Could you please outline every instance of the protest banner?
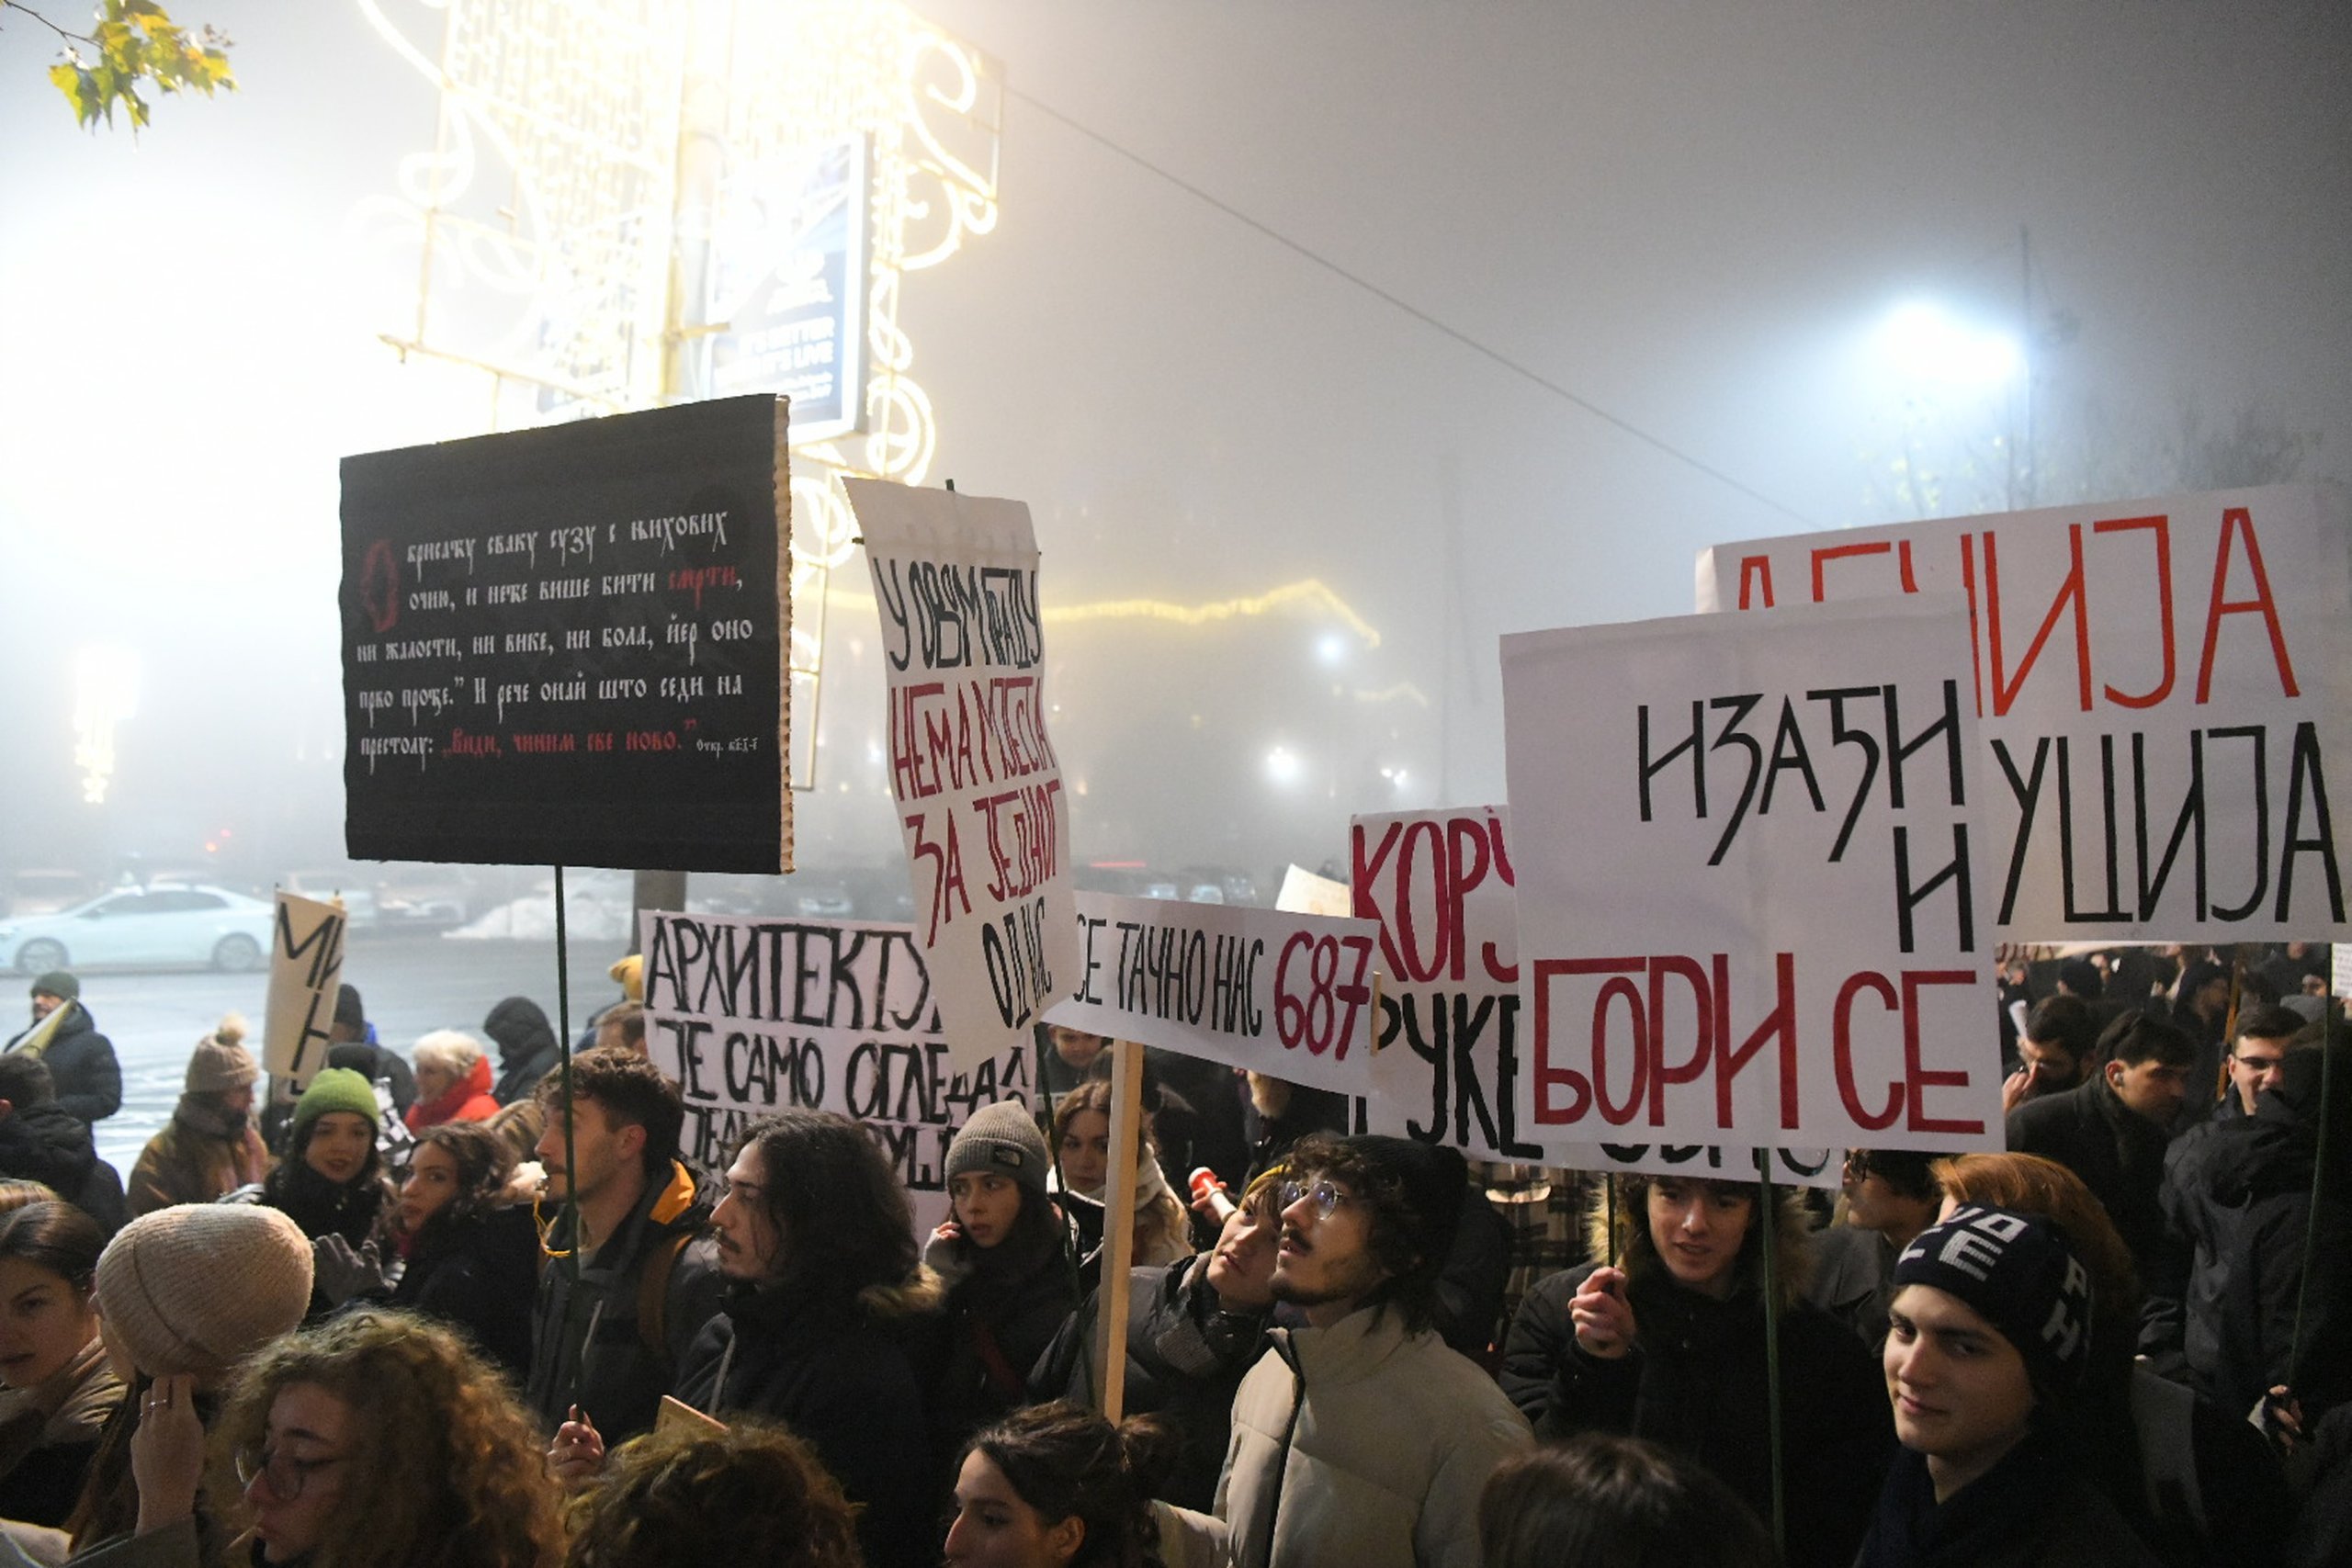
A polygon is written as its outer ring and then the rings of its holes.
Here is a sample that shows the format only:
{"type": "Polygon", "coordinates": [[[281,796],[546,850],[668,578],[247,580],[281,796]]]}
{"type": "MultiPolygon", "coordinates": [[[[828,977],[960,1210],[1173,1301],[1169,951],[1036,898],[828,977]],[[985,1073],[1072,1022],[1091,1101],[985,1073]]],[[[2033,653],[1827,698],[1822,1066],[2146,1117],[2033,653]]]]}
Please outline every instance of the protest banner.
{"type": "Polygon", "coordinates": [[[1038,1018],[1067,987],[1077,958],[1062,779],[1046,728],[1037,552],[1025,504],[854,479],[845,482],[874,577],[887,671],[889,773],[903,828],[919,933],[959,1060],[976,1061],[1028,1041],[1038,1018]]]}
{"type": "Polygon", "coordinates": [[[752,395],[344,458],[342,500],[346,841],[353,858],[775,873],[791,871],[791,797],[786,786],[790,614],[786,404],[752,395]]]}
{"type": "Polygon", "coordinates": [[[2236,942],[2352,939],[2333,821],[2350,802],[2329,784],[2352,763],[2352,527],[2344,491],[2331,486],[2274,488],[1908,524],[1715,546],[1698,560],[1698,608],[1755,610],[1884,595],[1961,592],[1970,604],[1974,697],[1984,742],[1990,915],[1997,935],[2019,941],[2082,939],[2236,942]]]}
{"type": "Polygon", "coordinates": [[[1287,865],[1274,907],[1292,912],[1347,918],[1354,914],[1352,898],[1347,884],[1316,874],[1294,863],[1287,865]]]}
{"type": "Polygon", "coordinates": [[[1966,623],[1957,598],[1895,598],[1750,617],[1702,616],[1506,637],[1502,652],[1522,1004],[1529,1032],[1519,1122],[1540,1138],[1790,1147],[1999,1148],[1999,1060],[1988,1043],[1995,1016],[1990,930],[1979,910],[1981,835],[1973,825],[1973,716],[1966,700],[1966,623]]]}
{"type": "Polygon", "coordinates": [[[1245,908],[1080,892],[1076,896],[1074,986],[1046,1017],[1050,1023],[1225,1063],[1293,1082],[1357,1095],[1366,1092],[1377,927],[1374,922],[1245,908]]]}
{"type": "MultiPolygon", "coordinates": [[[[1517,912],[1505,808],[1490,807],[1352,818],[1350,859],[1354,915],[1378,922],[1382,984],[1368,1121],[1370,1130],[1457,1146],[1470,1158],[1589,1171],[1754,1176],[1759,1156],[1754,1149],[1712,1145],[1615,1146],[1537,1135],[1519,1123],[1523,1062],[1521,1052],[1517,912]]],[[[1828,1149],[1779,1150],[1772,1168],[1776,1181],[1835,1187],[1839,1176],[1828,1149]]]]}
{"type": "Polygon", "coordinates": [[[952,1136],[976,1108],[1001,1100],[1028,1100],[1034,1078],[1027,1039],[964,1068],[950,1059],[936,990],[912,928],[900,923],[789,920],[647,911],[640,919],[647,1051],[652,1063],[680,1086],[686,1113],[681,1141],[684,1156],[706,1168],[724,1168],[747,1123],[762,1115],[792,1106],[836,1111],[860,1122],[889,1157],[913,1204],[919,1235],[945,1219],[944,1161],[952,1136]]]}
{"type": "Polygon", "coordinates": [[[263,1067],[271,1076],[274,1093],[290,1100],[324,1066],[339,989],[347,919],[340,903],[322,903],[280,890],[275,892],[269,976],[266,994],[263,1067]]]}

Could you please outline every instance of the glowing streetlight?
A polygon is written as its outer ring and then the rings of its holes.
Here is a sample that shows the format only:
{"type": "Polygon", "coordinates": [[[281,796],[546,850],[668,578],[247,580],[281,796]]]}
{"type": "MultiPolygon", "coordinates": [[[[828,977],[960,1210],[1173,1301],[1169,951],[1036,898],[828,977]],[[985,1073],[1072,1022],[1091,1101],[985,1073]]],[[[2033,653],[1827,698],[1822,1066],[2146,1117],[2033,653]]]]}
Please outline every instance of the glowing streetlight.
{"type": "Polygon", "coordinates": [[[1267,777],[1277,786],[1289,787],[1298,783],[1304,773],[1304,761],[1298,754],[1283,745],[1276,745],[1268,751],[1265,761],[1267,777]]]}
{"type": "Polygon", "coordinates": [[[2013,334],[1970,327],[1933,302],[1913,301],[1895,307],[1880,325],[1876,344],[1890,367],[1907,378],[1961,389],[1992,389],[2017,378],[2025,365],[2024,353],[2013,334]]]}

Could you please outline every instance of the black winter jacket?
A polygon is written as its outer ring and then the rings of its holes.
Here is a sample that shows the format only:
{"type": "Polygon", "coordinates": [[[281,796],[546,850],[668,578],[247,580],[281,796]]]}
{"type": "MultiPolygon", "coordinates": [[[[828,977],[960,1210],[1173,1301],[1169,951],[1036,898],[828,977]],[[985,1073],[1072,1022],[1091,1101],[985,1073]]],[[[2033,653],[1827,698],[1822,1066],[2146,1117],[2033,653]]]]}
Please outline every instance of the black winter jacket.
{"type": "Polygon", "coordinates": [[[127,1201],[119,1175],[111,1165],[97,1157],[90,1126],[53,1100],[17,1108],[0,1121],[0,1177],[40,1182],[94,1219],[109,1237],[128,1221],[127,1201]]]}
{"type": "MultiPolygon", "coordinates": [[[[1163,1500],[1202,1512],[1210,1510],[1227,1450],[1234,1396],[1244,1375],[1263,1349],[1268,1313],[1226,1313],[1207,1279],[1206,1255],[1130,1271],[1125,1412],[1156,1415],[1171,1424],[1178,1450],[1170,1473],[1157,1494],[1163,1500]]],[[[1091,1350],[1102,1302],[1097,1291],[1066,1321],[1030,1376],[1030,1393],[1036,1401],[1062,1398],[1091,1406],[1100,1404],[1100,1391],[1092,1387],[1091,1350]]]]}
{"type": "Polygon", "coordinates": [[[2168,1375],[2181,1376],[2222,1411],[2242,1417],[2275,1384],[2293,1384],[2310,1421],[2352,1396],[2352,1211],[2337,1188],[2323,1191],[2311,1285],[2303,1289],[2317,1129],[2298,1123],[2267,1094],[2254,1117],[2205,1121],[2183,1134],[2167,1152],[2161,1203],[2170,1247],[2160,1267],[2152,1271],[2139,1348],[2168,1375]],[[2301,1366],[2291,1367],[2299,1302],[2303,1314],[2301,1366]]]}
{"type": "Polygon", "coordinates": [[[1052,1228],[1032,1233],[1026,1243],[1018,1235],[989,1249],[958,1244],[955,1268],[942,1268],[951,1277],[944,1316],[917,1360],[930,1416],[935,1476],[943,1485],[950,1483],[961,1445],[978,1430],[1025,1403],[1027,1376],[1079,1301],[1073,1259],[1067,1257],[1058,1218],[1052,1228]]]}
{"type": "Polygon", "coordinates": [[[122,1089],[119,1062],[109,1038],[96,1031],[93,1018],[79,1000],[61,1004],[73,1010],[53,1033],[41,1056],[51,1076],[58,1105],[87,1124],[114,1115],[120,1108],[122,1089]]]}
{"type": "Polygon", "coordinates": [[[745,1413],[775,1418],[812,1446],[852,1502],[864,1505],[858,1526],[865,1560],[874,1568],[928,1568],[939,1560],[938,1538],[925,1465],[923,1401],[897,1321],[937,1311],[944,1293],[928,1270],[898,1290],[874,1290],[850,1302],[783,1287],[729,1284],[720,1297],[720,1314],[705,1325],[683,1362],[675,1396],[722,1421],[745,1413]]]}
{"type": "Polygon", "coordinates": [[[390,1303],[458,1327],[521,1389],[529,1374],[533,1304],[540,1251],[529,1206],[515,1205],[484,1212],[445,1224],[429,1220],[390,1297],[390,1303]]]}
{"type": "Polygon", "coordinates": [[[2098,1070],[2073,1089],[2030,1100],[2010,1113],[2006,1122],[2008,1150],[2049,1157],[2075,1172],[2103,1204],[2145,1279],[2155,1273],[2164,1253],[2164,1218],[2157,1196],[2164,1176],[2166,1132],[2126,1107],[2098,1070]]]}
{"type": "MultiPolygon", "coordinates": [[[[2029,1438],[1973,1483],[1939,1505],[1924,1455],[1904,1450],[1894,1462],[1855,1568],[2158,1568],[2158,1562],[2102,1494],[2082,1478],[2058,1446],[2029,1438]]],[[[1792,1520],[1802,1505],[1793,1484],[1789,1493],[1792,1520]]]]}
{"type": "Polygon", "coordinates": [[[552,1025],[537,1003],[519,996],[499,1001],[484,1020],[483,1030],[497,1045],[500,1070],[492,1095],[503,1107],[530,1097],[539,1081],[556,1067],[561,1052],[552,1025]]]}
{"type": "MultiPolygon", "coordinates": [[[[1761,1301],[1752,1291],[1721,1303],[1667,1280],[1635,1279],[1628,1284],[1638,1342],[1630,1355],[1613,1360],[1588,1356],[1577,1344],[1568,1314],[1569,1299],[1598,1265],[1587,1264],[1539,1280],[1521,1304],[1507,1343],[1500,1386],[1533,1425],[1539,1441],[1595,1429],[1657,1441],[1702,1463],[1768,1522],[1771,1515],[1768,1388],[1761,1301]]],[[[1846,1568],[1861,1540],[1894,1445],[1889,1402],[1871,1359],[1847,1326],[1801,1303],[1782,1313],[1779,1333],[1789,1568],[1846,1568]]]]}
{"type": "MultiPolygon", "coordinates": [[[[526,1402],[551,1432],[576,1404],[593,1419],[608,1449],[652,1427],[662,1396],[671,1391],[697,1334],[716,1313],[722,1285],[709,1241],[703,1235],[709,1212],[686,1168],[673,1160],[668,1181],[650,1184],[632,1213],[589,1258],[548,1258],[541,1268],[534,1310],[526,1402]],[[657,1254],[675,1257],[658,1303],[662,1316],[658,1337],[639,1322],[647,1269],[657,1254]]],[[[558,1253],[572,1246],[570,1224],[560,1214],[550,1226],[548,1247],[558,1253]]]]}

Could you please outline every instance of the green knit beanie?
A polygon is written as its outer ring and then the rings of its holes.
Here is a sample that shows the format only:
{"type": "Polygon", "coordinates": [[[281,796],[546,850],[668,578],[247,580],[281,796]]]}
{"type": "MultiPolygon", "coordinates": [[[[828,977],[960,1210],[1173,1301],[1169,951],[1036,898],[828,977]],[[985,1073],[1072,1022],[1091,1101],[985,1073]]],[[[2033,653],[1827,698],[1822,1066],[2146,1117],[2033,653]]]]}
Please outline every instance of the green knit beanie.
{"type": "Polygon", "coordinates": [[[327,1068],[318,1073],[297,1101],[291,1122],[292,1137],[299,1142],[308,1127],[322,1114],[333,1111],[346,1111],[360,1115],[374,1128],[379,1122],[381,1111],[372,1084],[357,1071],[347,1068],[327,1068]]]}

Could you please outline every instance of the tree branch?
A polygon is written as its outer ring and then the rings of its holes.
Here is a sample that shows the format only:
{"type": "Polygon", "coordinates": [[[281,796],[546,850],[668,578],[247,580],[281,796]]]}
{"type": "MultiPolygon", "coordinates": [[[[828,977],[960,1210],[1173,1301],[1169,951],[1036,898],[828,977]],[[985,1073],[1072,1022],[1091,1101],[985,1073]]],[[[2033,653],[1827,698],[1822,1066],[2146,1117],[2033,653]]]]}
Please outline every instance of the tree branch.
{"type": "Polygon", "coordinates": [[[28,17],[54,32],[63,40],[86,44],[96,47],[96,39],[92,37],[69,31],[31,8],[14,0],[0,0],[0,12],[14,12],[28,17]]]}

